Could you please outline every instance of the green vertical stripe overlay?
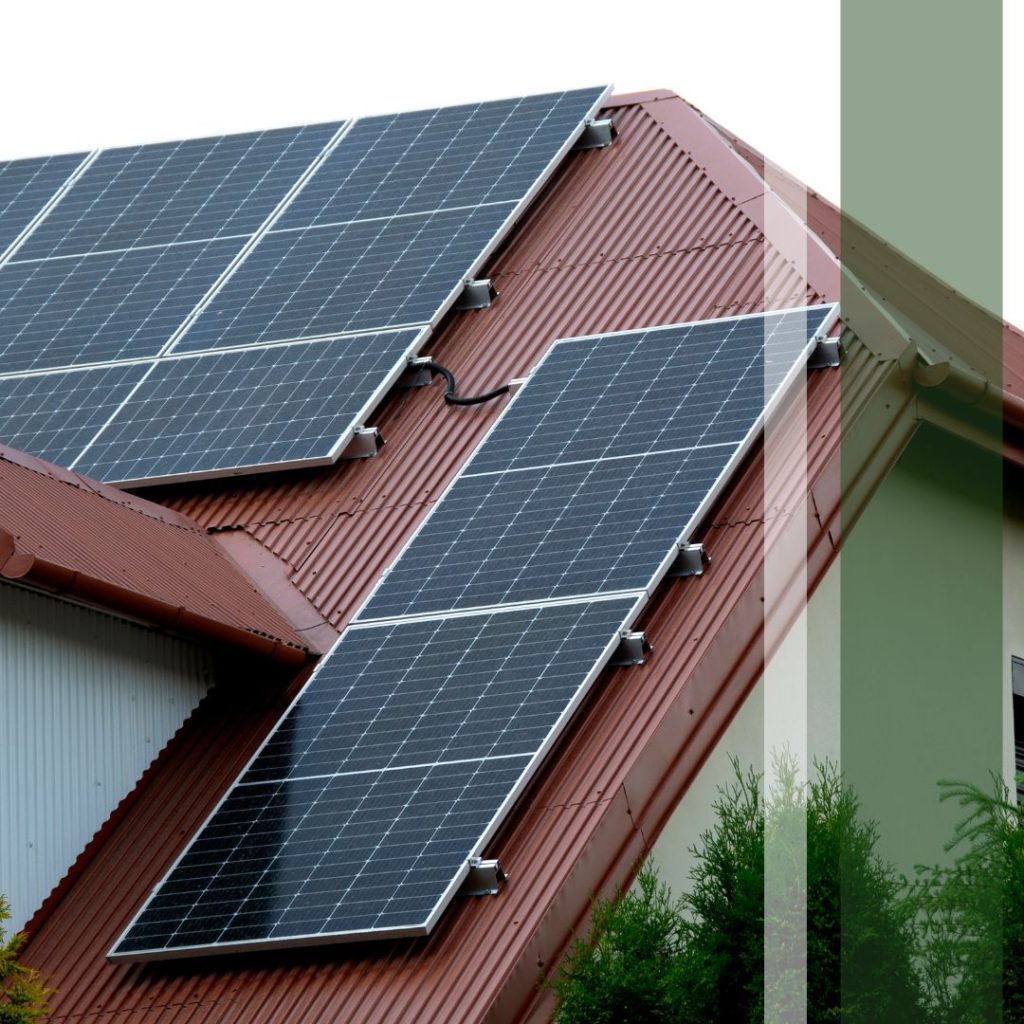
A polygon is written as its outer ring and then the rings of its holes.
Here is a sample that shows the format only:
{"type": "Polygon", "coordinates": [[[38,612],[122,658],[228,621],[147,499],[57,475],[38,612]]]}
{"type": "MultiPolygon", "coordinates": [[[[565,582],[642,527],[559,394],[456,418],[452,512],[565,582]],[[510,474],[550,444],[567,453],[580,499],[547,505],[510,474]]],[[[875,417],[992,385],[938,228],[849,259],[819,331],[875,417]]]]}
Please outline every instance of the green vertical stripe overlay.
{"type": "MultiPolygon", "coordinates": [[[[976,805],[940,800],[942,779],[975,784],[988,794],[1006,773],[1009,661],[1024,630],[1008,617],[1004,637],[1004,573],[1014,575],[1015,544],[1004,533],[1001,289],[1002,272],[1001,5],[991,0],[842,0],[842,304],[847,324],[843,384],[843,541],[841,557],[841,763],[844,780],[858,794],[863,815],[878,822],[877,852],[913,879],[916,865],[951,865],[985,838],[971,835],[948,851],[955,827],[976,805]]],[[[841,874],[844,1019],[885,1021],[898,1016],[881,1002],[865,1013],[870,991],[884,975],[883,948],[864,941],[858,876],[841,874]]],[[[935,1008],[940,983],[932,979],[930,1020],[1003,1020],[1000,975],[951,950],[944,976],[949,1006],[935,1008]]],[[[1000,931],[1004,903],[980,892],[976,908],[953,908],[981,944],[1000,931]]],[[[944,907],[940,876],[932,874],[930,897],[922,897],[920,916],[944,907]]]]}

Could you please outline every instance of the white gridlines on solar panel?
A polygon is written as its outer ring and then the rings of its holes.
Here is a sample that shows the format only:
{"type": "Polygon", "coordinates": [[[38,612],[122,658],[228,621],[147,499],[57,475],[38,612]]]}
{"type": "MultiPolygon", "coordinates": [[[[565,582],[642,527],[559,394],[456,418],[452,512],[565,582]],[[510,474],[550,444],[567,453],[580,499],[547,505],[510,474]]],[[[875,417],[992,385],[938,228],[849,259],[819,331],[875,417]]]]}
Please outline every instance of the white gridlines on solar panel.
{"type": "MultiPolygon", "coordinates": [[[[385,333],[435,325],[564,156],[609,90],[593,89],[349,122],[103,152],[78,164],[74,180],[25,236],[0,272],[0,403],[13,378],[231,348],[363,334],[371,345],[385,333]]],[[[78,468],[103,465],[107,481],[140,485],[201,476],[278,468],[272,456],[258,458],[250,445],[246,464],[211,466],[177,458],[174,476],[136,476],[139,459],[122,466],[84,450],[73,460],[78,468]]],[[[429,335],[415,331],[414,342],[362,396],[359,411],[367,412],[429,335]]],[[[90,441],[109,452],[137,422],[117,409],[90,441]]],[[[0,203],[5,202],[4,173],[21,189],[38,169],[0,165],[0,203]]],[[[320,447],[338,452],[358,422],[338,422],[320,447]]],[[[0,441],[33,440],[31,425],[0,421],[0,441]]],[[[24,215],[9,202],[12,232],[24,215]]]]}
{"type": "MultiPolygon", "coordinates": [[[[432,520],[458,490],[461,482],[601,462],[619,467],[632,459],[672,459],[686,467],[687,431],[705,438],[717,425],[730,440],[710,442],[725,449],[717,478],[697,477],[698,499],[674,509],[670,532],[642,550],[644,580],[620,580],[604,592],[456,610],[410,608],[394,619],[368,619],[372,597],[128,928],[111,953],[113,959],[159,959],[244,949],[426,934],[434,926],[468,871],[468,858],[479,856],[602,670],[623,632],[631,627],[669,563],[756,437],[767,407],[776,405],[801,371],[815,339],[830,324],[834,306],[558,342],[505,411],[468,465],[439,502],[432,520]],[[484,780],[476,775],[483,764],[503,765],[484,780]],[[617,431],[601,418],[610,404],[617,431]],[[551,445],[569,460],[552,462],[551,445]],[[741,348],[740,364],[729,360],[741,348]]],[[[636,518],[618,527],[626,543],[649,530],[636,518]]],[[[421,543],[425,527],[414,536],[377,593],[421,543]]]]}

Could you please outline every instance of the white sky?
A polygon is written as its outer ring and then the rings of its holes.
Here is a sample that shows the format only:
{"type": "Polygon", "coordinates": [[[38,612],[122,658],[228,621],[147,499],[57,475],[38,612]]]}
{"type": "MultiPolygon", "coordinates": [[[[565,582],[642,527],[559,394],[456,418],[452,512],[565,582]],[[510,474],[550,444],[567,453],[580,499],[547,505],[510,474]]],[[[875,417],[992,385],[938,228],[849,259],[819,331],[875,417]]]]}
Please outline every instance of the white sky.
{"type": "MultiPolygon", "coordinates": [[[[183,0],[160,4],[137,0],[29,0],[4,4],[0,57],[0,159],[329,120],[613,81],[618,92],[666,87],[678,92],[828,198],[839,199],[839,0],[704,0],[662,0],[562,3],[552,0],[516,0],[501,5],[441,0],[356,2],[183,0]]],[[[1024,322],[1015,239],[1023,217],[1019,202],[1007,187],[1006,311],[1018,322],[1024,322]]],[[[1007,127],[1020,124],[1022,77],[1008,58],[1007,127]]],[[[1007,36],[1021,39],[1021,4],[1006,3],[1007,36]]],[[[1006,181],[1019,181],[1022,159],[1008,144],[1006,181]]]]}

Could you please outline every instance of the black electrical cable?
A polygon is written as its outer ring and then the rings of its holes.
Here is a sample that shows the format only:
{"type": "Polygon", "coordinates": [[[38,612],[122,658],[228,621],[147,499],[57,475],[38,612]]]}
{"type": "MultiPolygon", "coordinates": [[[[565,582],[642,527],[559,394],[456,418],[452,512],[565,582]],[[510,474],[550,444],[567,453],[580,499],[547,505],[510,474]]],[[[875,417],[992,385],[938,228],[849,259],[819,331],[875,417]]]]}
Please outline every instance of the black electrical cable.
{"type": "Polygon", "coordinates": [[[443,398],[448,405],[467,406],[483,403],[494,399],[510,391],[510,386],[506,384],[486,393],[474,396],[460,397],[456,395],[457,387],[454,375],[451,371],[431,360],[429,360],[421,365],[433,375],[440,375],[445,379],[447,387],[443,398]]]}

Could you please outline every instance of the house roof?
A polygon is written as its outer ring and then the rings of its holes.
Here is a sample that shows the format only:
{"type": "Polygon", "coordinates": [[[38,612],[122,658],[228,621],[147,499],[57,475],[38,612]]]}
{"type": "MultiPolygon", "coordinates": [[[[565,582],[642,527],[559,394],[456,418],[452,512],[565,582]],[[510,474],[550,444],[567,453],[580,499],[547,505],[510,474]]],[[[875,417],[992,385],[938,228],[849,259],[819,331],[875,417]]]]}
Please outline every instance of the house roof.
{"type": "Polygon", "coordinates": [[[181,634],[293,664],[306,661],[308,643],[256,585],[205,532],[183,514],[0,445],[0,577],[54,593],[181,634]]]}
{"type": "MultiPolygon", "coordinates": [[[[200,1022],[510,1020],[549,1018],[549,998],[536,984],[563,951],[570,929],[585,923],[591,895],[625,884],[764,666],[762,571],[764,550],[809,493],[809,579],[815,584],[833,559],[844,530],[914,430],[913,398],[902,384],[908,367],[867,347],[847,325],[843,385],[844,440],[856,435],[864,454],[860,473],[839,476],[840,374],[812,374],[808,392],[806,482],[796,452],[772,515],[764,516],[763,462],[756,449],[707,521],[702,538],[712,563],[701,578],[663,584],[639,623],[655,647],[644,666],[608,670],[490,847],[509,877],[499,897],[457,901],[428,938],[160,964],[108,964],[106,951],[265,735],[297,689],[254,688],[241,704],[229,691],[214,692],[170,744],[131,800],[29,928],[28,960],[51,978],[55,1021],[200,1022]]],[[[670,92],[659,91],[611,99],[608,110],[620,134],[614,147],[572,154],[488,267],[501,298],[489,309],[451,316],[433,338],[429,354],[453,370],[467,392],[527,375],[554,339],[837,299],[841,280],[833,252],[794,219],[734,144],[700,113],[670,92]],[[786,227],[766,240],[766,219],[786,227]]],[[[162,502],[214,532],[242,533],[286,565],[290,582],[334,628],[341,628],[494,421],[501,403],[457,409],[444,405],[437,386],[391,394],[373,421],[388,443],[376,458],[261,479],[215,481],[152,492],[162,502]]],[[[792,589],[794,614],[807,590],[792,589]]]]}

